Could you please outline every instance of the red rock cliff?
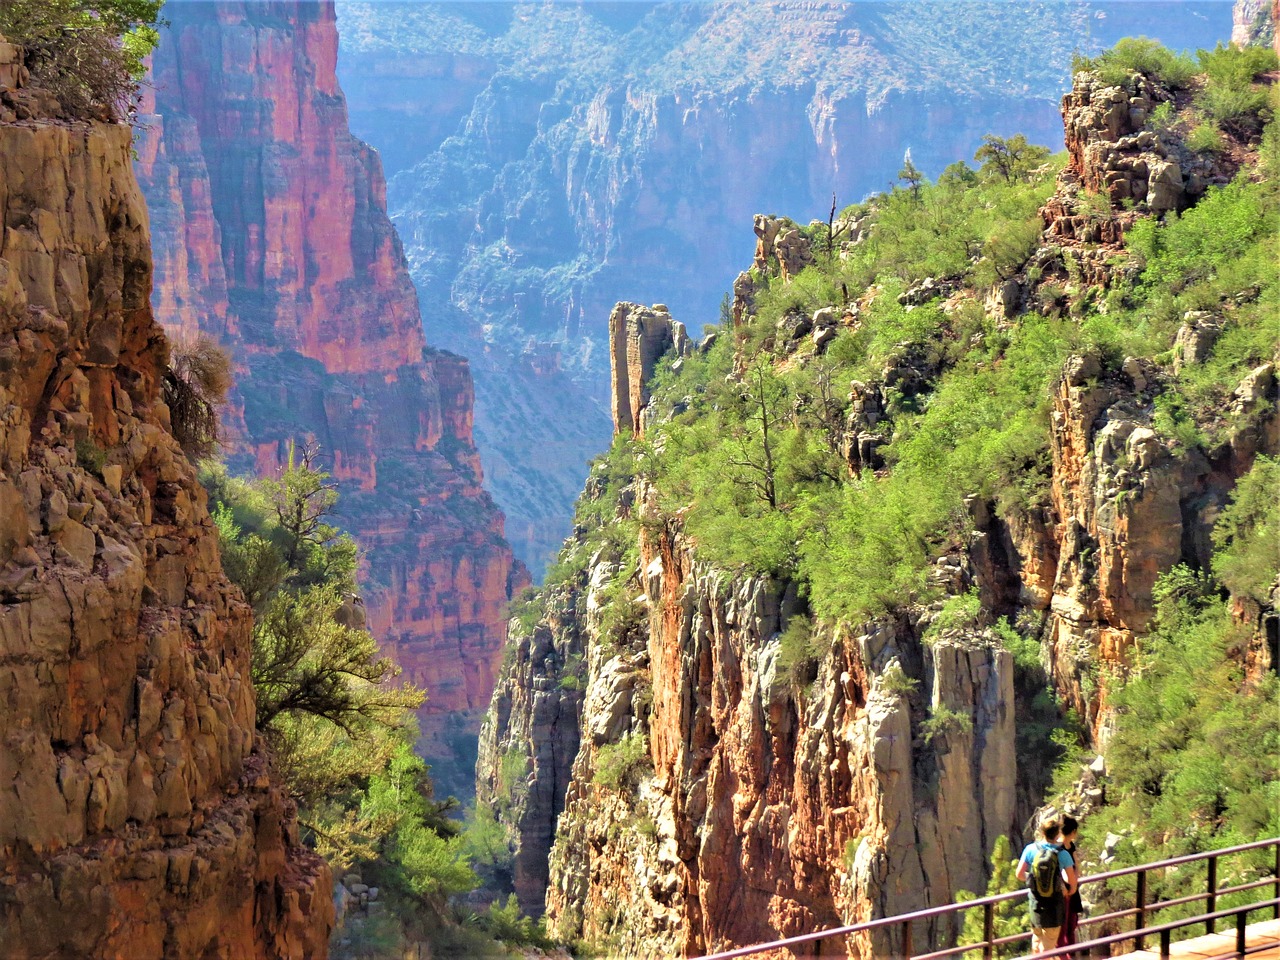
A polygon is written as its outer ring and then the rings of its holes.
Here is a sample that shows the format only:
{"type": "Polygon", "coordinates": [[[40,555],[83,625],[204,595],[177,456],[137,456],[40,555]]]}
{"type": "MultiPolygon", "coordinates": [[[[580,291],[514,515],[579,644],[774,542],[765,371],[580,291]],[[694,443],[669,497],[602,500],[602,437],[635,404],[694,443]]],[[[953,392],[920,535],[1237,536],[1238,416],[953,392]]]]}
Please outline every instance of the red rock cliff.
{"type": "Polygon", "coordinates": [[[316,438],[343,487],[340,519],[362,545],[371,628],[430,697],[423,713],[426,754],[448,765],[444,718],[453,732],[474,728],[490,697],[505,632],[504,607],[520,576],[503,536],[503,518],[484,490],[472,435],[472,385],[465,359],[425,348],[417,302],[397,235],[385,213],[385,185],[378,156],[349,132],[344,98],[335,78],[337,35],[332,3],[223,3],[176,4],[154,62],[155,112],[139,152],[139,176],[157,212],[158,282],[154,300],[160,321],[185,336],[203,329],[233,348],[239,374],[230,454],[234,467],[276,470],[291,438],[316,438]]]}
{"type": "MultiPolygon", "coordinates": [[[[0,954],[9,960],[40,957],[323,958],[333,917],[329,867],[298,844],[294,810],[255,747],[253,690],[249,679],[250,611],[222,574],[216,537],[195,472],[170,434],[159,387],[169,348],[148,301],[152,279],[147,211],[129,164],[131,130],[125,125],[30,120],[0,123],[0,210],[5,211],[0,260],[0,701],[0,919],[0,954]]],[[[24,77],[13,47],[0,41],[1,117],[41,115],[41,96],[18,89],[24,77]]]]}

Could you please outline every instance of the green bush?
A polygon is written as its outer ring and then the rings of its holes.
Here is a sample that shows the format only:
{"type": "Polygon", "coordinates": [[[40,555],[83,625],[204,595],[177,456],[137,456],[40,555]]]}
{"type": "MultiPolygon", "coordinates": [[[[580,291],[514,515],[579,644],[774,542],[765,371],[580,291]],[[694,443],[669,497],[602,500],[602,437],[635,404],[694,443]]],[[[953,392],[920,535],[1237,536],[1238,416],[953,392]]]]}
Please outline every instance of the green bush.
{"type": "Polygon", "coordinates": [[[1215,120],[1225,121],[1247,114],[1256,114],[1266,106],[1266,92],[1254,85],[1256,78],[1264,73],[1280,68],[1275,52],[1268,47],[1224,45],[1220,43],[1212,50],[1199,50],[1198,55],[1200,67],[1205,76],[1205,85],[1196,97],[1196,104],[1215,120]]]}
{"type": "Polygon", "coordinates": [[[597,751],[593,778],[595,783],[605,788],[615,790],[630,786],[641,771],[651,766],[648,739],[644,734],[634,733],[624,736],[618,743],[602,745],[597,751]]]}
{"type": "Polygon", "coordinates": [[[500,804],[509,805],[514,799],[516,787],[524,783],[528,771],[529,759],[526,753],[517,747],[513,747],[503,754],[499,764],[496,788],[496,796],[500,804]]]}
{"type": "Polygon", "coordinates": [[[787,678],[793,686],[801,688],[811,682],[815,663],[826,651],[826,645],[821,634],[816,631],[809,617],[798,615],[792,617],[779,636],[779,646],[777,665],[779,673],[787,678]]]}
{"type": "Polygon", "coordinates": [[[908,696],[918,689],[919,681],[908,676],[898,663],[894,661],[880,676],[880,687],[886,693],[897,696],[908,696]]]}
{"type": "Polygon", "coordinates": [[[468,812],[462,834],[463,845],[469,861],[477,867],[502,869],[511,866],[512,854],[507,838],[505,827],[498,820],[493,807],[486,803],[477,802],[468,812]]]}
{"type": "Polygon", "coordinates": [[[26,47],[34,81],[49,90],[71,115],[87,118],[100,111],[121,120],[130,114],[137,87],[145,73],[145,60],[160,38],[156,28],[163,0],[6,0],[0,7],[0,35],[26,47]]]}
{"type": "Polygon", "coordinates": [[[1176,54],[1165,47],[1158,41],[1142,36],[1134,38],[1123,38],[1112,48],[1093,58],[1074,57],[1072,66],[1073,72],[1088,70],[1095,71],[1103,82],[1112,85],[1124,85],[1133,73],[1138,73],[1161,81],[1171,88],[1176,89],[1187,86],[1193,76],[1198,72],[1196,61],[1186,54],[1176,54]]]}
{"type": "Polygon", "coordinates": [[[977,589],[974,588],[967,592],[949,597],[929,625],[922,638],[926,643],[937,639],[943,631],[954,630],[970,630],[976,628],[984,612],[977,589]]]}
{"type": "MultiPolygon", "coordinates": [[[[995,839],[990,859],[991,875],[984,896],[991,896],[1023,889],[1026,884],[1017,879],[1016,870],[1017,860],[1008,837],[1001,835],[995,839]]],[[[995,906],[993,933],[999,939],[1028,932],[1025,900],[1013,899],[995,906]]],[[[984,911],[977,909],[971,909],[964,912],[963,927],[957,942],[960,946],[983,943],[986,939],[984,911]]],[[[1025,952],[1025,946],[1021,941],[996,947],[995,956],[1002,958],[1019,956],[1025,952]]],[[[979,898],[976,893],[960,889],[957,893],[957,901],[962,902],[979,898]]]]}
{"type": "Polygon", "coordinates": [[[934,707],[929,717],[921,723],[921,731],[925,744],[932,744],[935,740],[960,733],[972,731],[972,719],[969,715],[942,704],[934,707]]]}
{"type": "Polygon", "coordinates": [[[1155,621],[1141,647],[1136,672],[1112,697],[1117,710],[1114,732],[1108,746],[1108,807],[1085,823],[1086,839],[1095,842],[1108,831],[1129,832],[1142,846],[1122,845],[1121,862],[1147,858],[1152,848],[1167,857],[1274,836],[1280,828],[1280,732],[1274,718],[1280,706],[1280,678],[1269,672],[1246,684],[1241,650],[1248,639],[1248,627],[1233,618],[1214,581],[1180,566],[1157,581],[1155,621]]]}
{"type": "Polygon", "coordinates": [[[543,920],[536,921],[522,914],[515,894],[511,893],[504,904],[495,901],[479,919],[480,925],[498,941],[517,947],[534,947],[540,951],[553,949],[554,944],[547,935],[543,920]]]}
{"type": "Polygon", "coordinates": [[[1271,592],[1280,574],[1280,460],[1260,457],[1236,486],[1230,503],[1223,511],[1212,536],[1216,549],[1212,571],[1234,595],[1249,598],[1266,607],[1271,601],[1271,592]]]}
{"type": "Polygon", "coordinates": [[[81,468],[89,472],[100,476],[106,461],[107,452],[91,438],[83,438],[76,441],[75,446],[75,451],[77,463],[81,468]]]}
{"type": "Polygon", "coordinates": [[[1177,114],[1171,102],[1164,102],[1157,105],[1148,117],[1146,125],[1158,133],[1163,133],[1171,129],[1177,122],[1177,114]]]}
{"type": "Polygon", "coordinates": [[[1210,120],[1197,124],[1187,136],[1186,143],[1189,149],[1201,153],[1221,153],[1225,148],[1225,141],[1217,125],[1210,120]]]}

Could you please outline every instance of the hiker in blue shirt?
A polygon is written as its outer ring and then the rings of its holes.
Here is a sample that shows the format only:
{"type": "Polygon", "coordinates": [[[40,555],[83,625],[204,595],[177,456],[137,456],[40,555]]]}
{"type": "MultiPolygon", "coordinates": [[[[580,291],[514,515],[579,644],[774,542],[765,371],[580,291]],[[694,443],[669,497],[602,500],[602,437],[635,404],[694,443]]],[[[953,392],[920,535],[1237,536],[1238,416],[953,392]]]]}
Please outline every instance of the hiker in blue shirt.
{"type": "Polygon", "coordinates": [[[1028,900],[1031,924],[1033,953],[1040,953],[1056,949],[1060,930],[1065,920],[1066,900],[1076,890],[1077,874],[1072,857],[1057,844],[1061,826],[1056,818],[1048,818],[1040,822],[1042,839],[1029,845],[1023,850],[1017,869],[1017,878],[1028,883],[1028,900]]]}

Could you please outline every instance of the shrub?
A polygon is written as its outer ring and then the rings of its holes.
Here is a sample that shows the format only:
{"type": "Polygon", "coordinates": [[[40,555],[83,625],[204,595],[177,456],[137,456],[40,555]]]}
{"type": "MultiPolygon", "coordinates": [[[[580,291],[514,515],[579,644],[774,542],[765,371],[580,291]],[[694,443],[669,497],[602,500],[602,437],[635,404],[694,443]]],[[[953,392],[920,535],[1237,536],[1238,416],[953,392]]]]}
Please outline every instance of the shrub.
{"type": "Polygon", "coordinates": [[[1112,48],[1093,58],[1073,57],[1072,71],[1090,70],[1095,71],[1103,82],[1112,85],[1123,85],[1134,72],[1159,80],[1174,89],[1185,87],[1198,70],[1196,62],[1185,54],[1175,54],[1156,40],[1141,36],[1134,38],[1123,38],[1112,48]]]}
{"type": "Polygon", "coordinates": [[[194,344],[172,346],[169,367],[163,378],[163,398],[169,409],[171,431],[190,460],[200,460],[216,452],[220,437],[219,408],[223,405],[232,384],[230,357],[216,342],[201,335],[194,344]]]}
{"type": "Polygon", "coordinates": [[[992,628],[1004,648],[1011,653],[1017,670],[1027,673],[1042,672],[1041,646],[1038,641],[1026,637],[1011,625],[1007,618],[1001,617],[992,628]]]}
{"type": "Polygon", "coordinates": [[[1147,119],[1147,125],[1159,134],[1168,131],[1177,123],[1177,115],[1172,103],[1164,102],[1157,105],[1147,119]]]}
{"type": "Polygon", "coordinates": [[[791,618],[786,627],[779,636],[779,648],[777,662],[779,672],[795,686],[801,687],[812,681],[814,663],[826,650],[821,636],[814,631],[812,622],[808,616],[799,615],[791,618]]]}
{"type": "Polygon", "coordinates": [[[521,913],[516,895],[511,893],[504,904],[496,901],[491,904],[486,913],[479,918],[481,926],[496,939],[504,943],[520,947],[528,946],[538,948],[539,952],[551,949],[554,945],[547,935],[543,920],[535,921],[521,913]]]}
{"type": "Polygon", "coordinates": [[[1260,74],[1277,68],[1277,56],[1271,48],[1251,46],[1241,47],[1218,45],[1212,51],[1200,50],[1198,55],[1201,67],[1205,74],[1205,86],[1196,94],[1195,104],[1210,120],[1236,127],[1239,132],[1248,134],[1256,131],[1267,103],[1267,92],[1254,84],[1254,79],[1260,74]]]}
{"type": "Polygon", "coordinates": [[[477,802],[469,812],[461,835],[469,861],[478,866],[501,869],[509,866],[513,860],[504,825],[499,822],[493,809],[489,804],[477,802]]]}
{"type": "MultiPolygon", "coordinates": [[[[1167,857],[1274,836],[1280,822],[1276,798],[1280,782],[1280,729],[1274,721],[1280,682],[1272,672],[1247,683],[1239,651],[1249,638],[1248,628],[1235,620],[1212,580],[1180,566],[1157,581],[1155,620],[1140,650],[1136,672],[1111,698],[1117,709],[1114,731],[1108,745],[1108,805],[1086,824],[1087,839],[1132,827],[1148,851],[1155,844],[1167,857]]],[[[1128,850],[1120,858],[1142,856],[1142,850],[1128,850]]]]}
{"type": "Polygon", "coordinates": [[[513,747],[504,754],[500,760],[496,788],[496,795],[500,803],[508,806],[513,799],[515,787],[525,782],[528,766],[528,757],[522,750],[513,747]]]}
{"type": "Polygon", "coordinates": [[[106,451],[93,440],[89,438],[83,438],[76,441],[75,446],[76,460],[81,469],[100,476],[106,461],[106,451]]]}
{"type": "Polygon", "coordinates": [[[977,589],[973,588],[965,594],[960,594],[949,597],[929,625],[922,638],[927,642],[937,639],[942,632],[948,630],[961,630],[974,628],[982,614],[982,606],[977,589]]]}
{"type": "MultiPolygon", "coordinates": [[[[1025,886],[1015,875],[1017,861],[1008,837],[1001,835],[996,838],[990,858],[991,874],[984,896],[992,896],[1017,890],[1025,886]]],[[[994,935],[998,939],[1024,933],[1026,928],[1026,907],[1021,899],[1000,902],[994,909],[994,935]]],[[[984,923],[984,911],[977,909],[971,909],[964,912],[963,928],[957,941],[960,946],[985,942],[984,923]]],[[[1002,945],[996,948],[995,957],[1018,957],[1023,951],[1021,942],[1002,945]]],[[[977,899],[976,893],[960,889],[957,893],[957,902],[977,899]]]]}
{"type": "Polygon", "coordinates": [[[894,660],[880,676],[880,689],[887,693],[896,696],[907,696],[914,692],[919,687],[919,681],[908,676],[899,664],[894,660]]]}
{"type": "Polygon", "coordinates": [[[27,62],[37,83],[54,95],[69,114],[85,118],[100,113],[120,120],[129,115],[137,87],[145,71],[144,60],[158,41],[156,26],[163,0],[6,0],[0,7],[0,34],[27,48],[27,62]]]}
{"type": "Polygon", "coordinates": [[[608,789],[619,789],[625,786],[630,786],[637,774],[650,765],[649,747],[647,737],[639,733],[625,735],[618,743],[602,745],[597,751],[594,775],[594,782],[608,789]]]}
{"type": "Polygon", "coordinates": [[[1187,136],[1187,146],[1199,154],[1219,154],[1226,149],[1226,141],[1222,140],[1222,134],[1212,120],[1206,120],[1197,124],[1187,136]]]}
{"type": "Polygon", "coordinates": [[[972,718],[967,714],[949,707],[944,704],[938,704],[932,711],[930,717],[921,723],[921,730],[925,744],[932,744],[935,740],[955,734],[972,731],[972,718]]]}
{"type": "Polygon", "coordinates": [[[1213,562],[1213,573],[1237,596],[1248,597],[1265,606],[1270,603],[1270,593],[1280,574],[1280,497],[1280,460],[1260,457],[1240,481],[1214,529],[1213,540],[1217,550],[1213,562]]]}
{"type": "Polygon", "coordinates": [[[1003,138],[992,135],[984,135],[982,144],[975,153],[974,159],[980,162],[982,174],[998,174],[1007,182],[1029,179],[1031,172],[1048,158],[1050,151],[1042,146],[1030,144],[1022,133],[1010,138],[1003,138]]]}

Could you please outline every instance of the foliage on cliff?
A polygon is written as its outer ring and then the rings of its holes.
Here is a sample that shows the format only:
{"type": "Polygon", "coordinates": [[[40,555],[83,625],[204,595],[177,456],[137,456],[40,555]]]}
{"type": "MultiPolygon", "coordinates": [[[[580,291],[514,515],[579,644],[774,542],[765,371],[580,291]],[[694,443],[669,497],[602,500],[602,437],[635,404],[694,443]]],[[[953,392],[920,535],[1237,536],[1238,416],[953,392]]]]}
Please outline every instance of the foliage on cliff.
{"type": "Polygon", "coordinates": [[[207,466],[203,478],[210,495],[226,570],[255,610],[252,674],[258,703],[257,722],[298,805],[307,841],[330,861],[338,875],[355,870],[366,886],[378,886],[385,911],[338,932],[344,956],[389,957],[417,939],[431,942],[440,957],[502,956],[501,942],[541,942],[536,928],[507,905],[496,904],[478,917],[453,908],[451,898],[471,891],[478,882],[473,866],[492,859],[492,839],[482,818],[463,832],[454,798],[436,799],[428,767],[413,751],[417,733],[413,711],[422,701],[424,692],[396,681],[400,669],[383,654],[366,628],[356,582],[357,550],[353,540],[330,523],[338,495],[329,477],[314,466],[314,450],[294,451],[280,476],[251,480],[229,475],[223,467],[207,466]]]}
{"type": "MultiPolygon", "coordinates": [[[[931,183],[906,163],[902,185],[843,212],[855,238],[824,250],[825,223],[803,230],[818,255],[797,275],[752,275],[754,291],[740,326],[727,318],[695,355],[666,363],[654,378],[644,437],[619,439],[595,467],[577,512],[578,531],[547,581],[582,585],[601,556],[620,563],[602,618],[629,611],[639,569],[627,555],[630,540],[678,527],[710,564],[740,576],[765,574],[797,586],[800,599],[821,623],[857,623],[887,615],[939,624],[965,605],[938,574],[940,557],[965,551],[984,503],[1009,524],[1028,523],[1051,510],[1052,402],[1071,364],[1086,356],[1095,370],[1081,389],[1123,382],[1132,416],[1150,424],[1162,449],[1180,462],[1227,464],[1238,449],[1245,471],[1257,448],[1249,438],[1272,413],[1266,397],[1280,339],[1280,215],[1275,177],[1280,146],[1266,71],[1275,55],[1217,49],[1190,61],[1140,43],[1114,52],[1100,67],[1128,71],[1142,58],[1195,91],[1147,119],[1185,159],[1197,154],[1193,132],[1210,122],[1230,146],[1232,172],[1185,210],[1160,217],[1085,190],[1074,200],[1086,221],[1124,222],[1111,241],[1057,242],[1043,220],[1062,163],[1027,150],[1024,162],[1009,163],[1026,145],[992,140],[979,155],[979,168],[956,164],[931,183]],[[1213,328],[1207,349],[1191,342],[1205,323],[1213,328]],[[849,440],[856,429],[865,447],[855,456],[849,440]]],[[[1261,457],[1238,485],[1214,532],[1215,558],[1184,542],[1184,563],[1158,581],[1152,624],[1137,632],[1137,651],[1116,656],[1112,674],[1086,676],[1092,699],[1102,685],[1115,712],[1108,803],[1086,835],[1138,823],[1129,849],[1175,853],[1274,833],[1280,775],[1273,720],[1277,681],[1249,666],[1258,620],[1247,611],[1273,608],[1277,575],[1274,461],[1261,457]]],[[[977,602],[964,626],[991,630],[1016,655],[1020,725],[1019,762],[1043,769],[1057,755],[1078,764],[1080,730],[1058,705],[1042,660],[1042,621],[1015,601],[977,602]]],[[[525,612],[537,620],[538,598],[525,612]]]]}
{"type": "Polygon", "coordinates": [[[123,119],[129,112],[139,83],[145,72],[145,60],[158,41],[157,25],[164,0],[7,0],[0,8],[0,35],[25,47],[33,79],[56,97],[62,108],[79,117],[89,117],[105,110],[105,116],[123,119]]]}
{"type": "Polygon", "coordinates": [[[974,495],[1024,503],[1042,489],[1048,446],[1048,386],[1079,337],[1073,325],[1051,314],[1026,316],[1016,326],[995,318],[971,297],[915,304],[900,302],[911,283],[927,277],[945,277],[956,285],[995,282],[1003,271],[1026,260],[1039,237],[1038,210],[1051,191],[1058,163],[1020,169],[1012,179],[994,158],[976,171],[958,164],[932,184],[892,190],[844,214],[869,218],[869,237],[839,259],[809,267],[790,284],[775,278],[758,298],[756,315],[742,331],[726,331],[709,352],[656,379],[653,401],[661,411],[690,396],[692,403],[655,429],[644,470],[657,481],[664,510],[684,512],[685,526],[709,559],[725,567],[797,577],[807,585],[814,610],[824,618],[866,619],[928,597],[925,572],[932,556],[965,529],[964,497],[974,495]],[[915,368],[926,370],[924,382],[913,374],[888,387],[883,434],[889,473],[850,472],[839,451],[849,403],[845,385],[915,368]],[[831,304],[845,310],[856,304],[861,322],[842,326],[824,353],[788,346],[783,330],[789,319],[831,304]],[[746,358],[747,377],[728,377],[735,351],[746,358]],[[762,494],[759,484],[773,484],[774,496],[762,494]]]}
{"type": "Polygon", "coordinates": [[[277,476],[252,481],[231,476],[222,468],[207,469],[203,480],[210,491],[225,567],[255,610],[252,674],[258,701],[258,723],[296,800],[310,841],[340,872],[355,868],[383,890],[406,917],[426,904],[439,913],[449,895],[470,890],[475,884],[455,823],[446,816],[452,802],[434,800],[427,768],[412,750],[415,733],[412,710],[422,702],[423,692],[394,682],[399,669],[378,651],[373,637],[364,627],[362,606],[356,593],[356,551],[354,542],[327,522],[338,498],[327,476],[315,469],[306,450],[277,476]]]}

